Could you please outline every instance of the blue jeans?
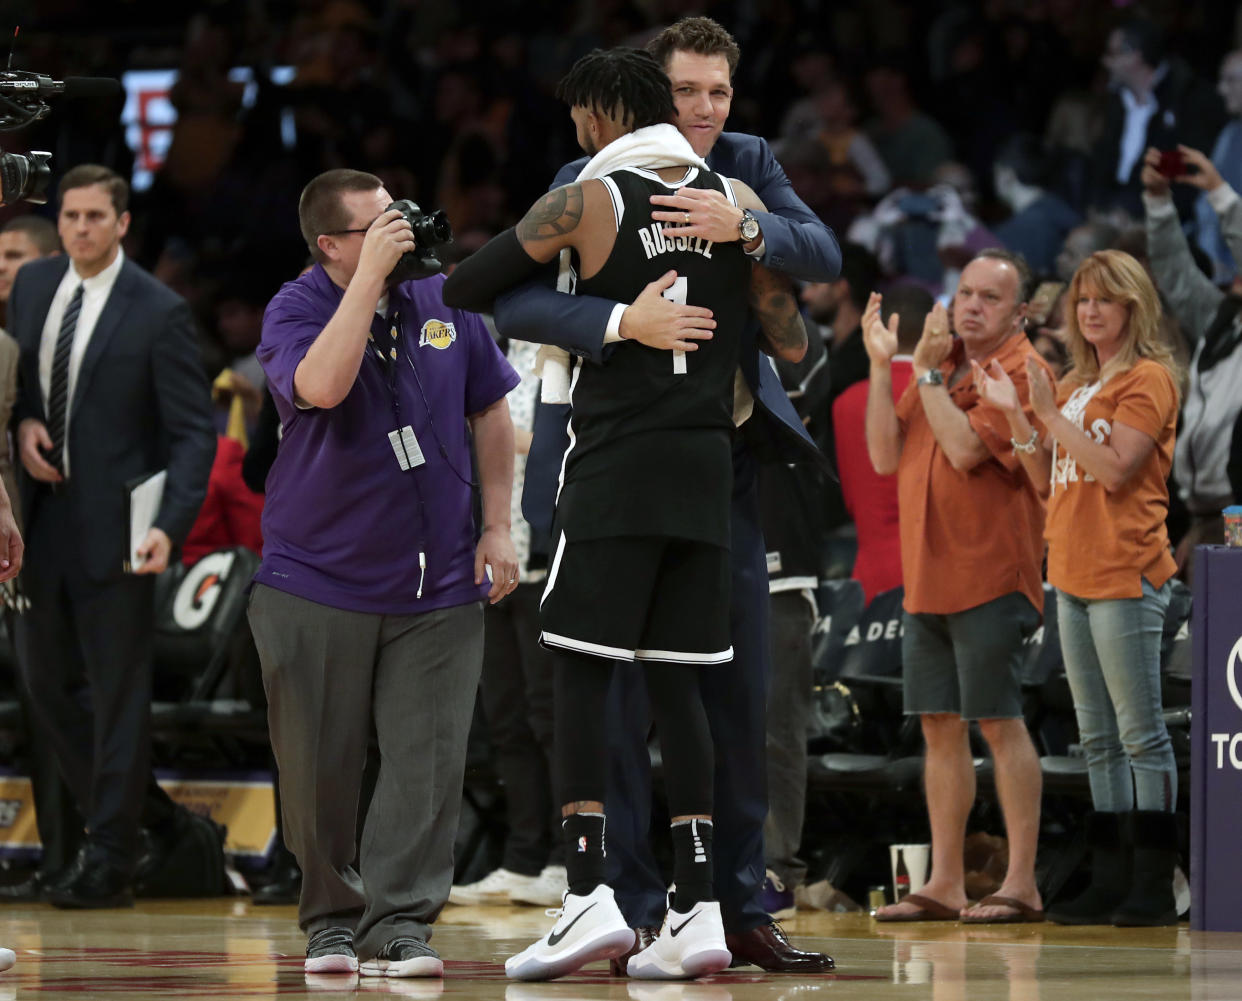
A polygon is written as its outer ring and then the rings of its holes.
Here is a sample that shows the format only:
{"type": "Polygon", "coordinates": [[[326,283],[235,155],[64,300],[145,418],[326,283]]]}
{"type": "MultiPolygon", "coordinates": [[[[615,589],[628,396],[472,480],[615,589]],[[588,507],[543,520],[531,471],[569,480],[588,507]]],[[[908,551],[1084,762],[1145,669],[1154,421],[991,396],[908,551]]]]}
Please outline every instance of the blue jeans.
{"type": "Polygon", "coordinates": [[[1156,590],[1144,578],[1142,598],[1086,600],[1058,590],[1059,631],[1063,657],[1074,702],[1080,736],[1088,766],[1094,808],[1100,812],[1173,811],[1177,798],[1177,771],[1169,735],[1163,719],[1160,677],[1160,653],[1162,628],[1172,589],[1169,583],[1156,590]]]}

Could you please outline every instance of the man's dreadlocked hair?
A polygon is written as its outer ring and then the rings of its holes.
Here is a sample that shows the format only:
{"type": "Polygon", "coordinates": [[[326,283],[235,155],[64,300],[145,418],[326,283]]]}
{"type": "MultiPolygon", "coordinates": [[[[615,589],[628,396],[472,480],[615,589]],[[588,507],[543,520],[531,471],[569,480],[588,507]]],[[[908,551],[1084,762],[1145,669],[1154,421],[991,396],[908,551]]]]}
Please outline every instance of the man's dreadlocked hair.
{"type": "Polygon", "coordinates": [[[579,59],[557,86],[557,96],[572,107],[586,107],[608,116],[635,130],[653,125],[671,122],[676,118],[669,79],[655,57],[643,50],[625,47],[618,47],[608,50],[597,49],[579,59]]]}

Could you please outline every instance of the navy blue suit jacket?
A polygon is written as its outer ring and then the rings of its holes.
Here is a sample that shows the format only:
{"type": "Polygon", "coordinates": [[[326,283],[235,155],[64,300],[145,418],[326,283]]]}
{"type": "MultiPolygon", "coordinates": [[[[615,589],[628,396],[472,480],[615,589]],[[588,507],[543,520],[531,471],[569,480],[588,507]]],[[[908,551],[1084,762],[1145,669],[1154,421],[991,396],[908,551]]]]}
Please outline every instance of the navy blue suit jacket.
{"type": "MultiPolygon", "coordinates": [[[[70,408],[69,438],[70,477],[64,486],[80,536],[80,569],[94,581],[119,576],[129,548],[128,481],[166,468],[167,484],[155,522],[178,546],[188,533],[203,502],[216,447],[209,388],[200,358],[192,315],[184,300],[127,258],[96,324],[82,362],[70,408]]],[[[14,412],[15,424],[28,416],[47,423],[40,384],[38,358],[44,322],[56,290],[69,265],[68,255],[29,261],[17,274],[9,304],[10,332],[20,344],[19,392],[14,412]]],[[[38,485],[27,475],[22,477],[22,497],[27,529],[39,518],[38,485]]]]}
{"type": "MultiPolygon", "coordinates": [[[[769,211],[756,212],[766,245],[761,264],[809,282],[835,280],[841,268],[841,253],[833,232],[799,199],[764,139],[744,134],[723,132],[706,159],[712,171],[740,180],[752,188],[769,211]]],[[[553,344],[599,363],[605,356],[603,339],[615,302],[591,296],[566,296],[543,284],[527,284],[497,299],[494,314],[498,329],[509,338],[553,344]]],[[[756,402],[756,413],[744,427],[747,441],[786,460],[806,459],[827,464],[803,426],[771,366],[759,352],[757,322],[748,324],[739,363],[756,402]]],[[[536,415],[534,436],[527,462],[522,511],[538,538],[547,539],[550,530],[561,461],[567,446],[568,406],[540,405],[536,415]]],[[[573,182],[587,161],[585,157],[562,168],[551,187],[573,182]]]]}

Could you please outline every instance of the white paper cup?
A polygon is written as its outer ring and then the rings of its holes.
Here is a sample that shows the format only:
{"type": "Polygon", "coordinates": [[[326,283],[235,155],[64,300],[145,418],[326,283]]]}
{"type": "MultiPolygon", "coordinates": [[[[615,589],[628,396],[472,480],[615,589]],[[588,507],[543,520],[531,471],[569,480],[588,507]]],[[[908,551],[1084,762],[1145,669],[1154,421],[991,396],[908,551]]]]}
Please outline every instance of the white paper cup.
{"type": "Polygon", "coordinates": [[[910,880],[909,893],[918,893],[927,882],[930,859],[930,844],[898,844],[890,846],[890,859],[894,902],[898,899],[897,873],[899,859],[903,860],[910,880]]]}

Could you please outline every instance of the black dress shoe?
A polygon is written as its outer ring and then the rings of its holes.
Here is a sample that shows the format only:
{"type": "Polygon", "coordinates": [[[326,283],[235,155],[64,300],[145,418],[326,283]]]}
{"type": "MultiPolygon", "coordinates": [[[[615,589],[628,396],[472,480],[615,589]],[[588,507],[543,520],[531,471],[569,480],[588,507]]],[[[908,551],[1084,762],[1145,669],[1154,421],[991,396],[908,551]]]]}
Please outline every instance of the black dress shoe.
{"type": "Polygon", "coordinates": [[[827,954],[799,950],[790,943],[783,930],[777,922],[773,921],[742,933],[725,933],[726,944],[733,956],[733,966],[755,965],[767,972],[812,973],[826,972],[835,968],[834,960],[827,954]]]}
{"type": "Polygon", "coordinates": [[[617,977],[627,976],[627,966],[629,958],[637,954],[652,944],[657,938],[659,929],[651,926],[641,926],[634,929],[635,935],[635,942],[629,951],[619,957],[610,959],[609,964],[610,975],[617,977]]]}
{"type": "Polygon", "coordinates": [[[132,877],[129,873],[106,861],[97,860],[79,870],[72,879],[47,889],[46,899],[56,907],[67,909],[97,909],[129,907],[133,905],[132,877]]]}
{"type": "Polygon", "coordinates": [[[296,863],[291,863],[274,874],[271,880],[252,893],[252,903],[261,906],[292,905],[299,903],[302,881],[302,874],[296,863]]]}
{"type": "Polygon", "coordinates": [[[0,900],[11,902],[30,902],[42,900],[49,877],[39,870],[35,870],[24,879],[8,885],[0,886],[0,900]]]}

